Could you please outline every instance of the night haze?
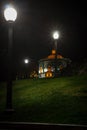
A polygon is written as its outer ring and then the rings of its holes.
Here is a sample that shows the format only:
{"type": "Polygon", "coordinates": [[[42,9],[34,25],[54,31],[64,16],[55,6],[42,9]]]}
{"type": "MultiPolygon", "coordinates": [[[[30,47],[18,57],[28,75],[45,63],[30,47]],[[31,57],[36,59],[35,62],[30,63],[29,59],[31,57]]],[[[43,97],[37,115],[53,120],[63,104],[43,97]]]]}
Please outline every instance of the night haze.
{"type": "Polygon", "coordinates": [[[80,3],[72,2],[65,2],[57,1],[59,2],[54,1],[36,0],[38,1],[32,0],[13,0],[4,1],[6,0],[1,0],[0,3],[0,54],[0,69],[4,68],[4,72],[5,70],[5,66],[7,63],[6,59],[7,55],[8,47],[8,26],[6,22],[3,17],[3,8],[8,1],[10,1],[14,3],[18,11],[18,16],[16,21],[14,24],[14,28],[13,43],[12,48],[13,46],[13,58],[14,68],[18,66],[19,68],[22,63],[23,59],[27,57],[32,59],[36,61],[36,62],[41,59],[47,57],[51,52],[51,51],[54,47],[54,41],[52,37],[52,32],[56,30],[60,31],[60,38],[58,39],[58,43],[57,50],[58,48],[58,53],[65,57],[69,58],[73,61],[81,60],[87,58],[87,48],[86,44],[87,40],[86,41],[87,27],[86,10],[85,3],[79,2],[80,3]]]}

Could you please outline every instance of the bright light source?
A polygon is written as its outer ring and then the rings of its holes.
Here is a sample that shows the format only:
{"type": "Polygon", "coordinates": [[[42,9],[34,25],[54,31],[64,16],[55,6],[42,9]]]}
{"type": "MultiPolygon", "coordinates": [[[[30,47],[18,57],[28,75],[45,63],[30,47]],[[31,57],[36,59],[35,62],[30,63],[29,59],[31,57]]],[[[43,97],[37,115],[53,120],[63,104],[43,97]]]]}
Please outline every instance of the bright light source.
{"type": "Polygon", "coordinates": [[[44,72],[47,72],[49,70],[46,68],[44,68],[44,72]]]}
{"type": "Polygon", "coordinates": [[[27,60],[26,58],[24,61],[25,64],[28,64],[29,62],[28,58],[27,60]]]}
{"type": "Polygon", "coordinates": [[[53,33],[53,37],[56,41],[59,37],[59,35],[58,31],[56,31],[53,33]]]}
{"type": "Polygon", "coordinates": [[[16,20],[17,16],[17,11],[12,7],[7,7],[4,11],[4,16],[7,22],[8,21],[14,22],[16,20]]]}
{"type": "Polygon", "coordinates": [[[39,73],[43,73],[43,68],[41,67],[39,67],[39,73]]]}

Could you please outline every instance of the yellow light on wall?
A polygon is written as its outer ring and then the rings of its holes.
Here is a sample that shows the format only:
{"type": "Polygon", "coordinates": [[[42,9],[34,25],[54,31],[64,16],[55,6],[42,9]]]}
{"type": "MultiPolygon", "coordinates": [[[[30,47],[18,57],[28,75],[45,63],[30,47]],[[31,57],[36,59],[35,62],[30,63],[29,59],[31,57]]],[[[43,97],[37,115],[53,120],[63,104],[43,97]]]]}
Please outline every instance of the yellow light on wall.
{"type": "Polygon", "coordinates": [[[45,74],[46,78],[50,78],[54,76],[53,75],[52,72],[48,72],[45,74]]]}
{"type": "Polygon", "coordinates": [[[39,69],[39,73],[43,73],[43,68],[41,66],[39,69]]]}
{"type": "Polygon", "coordinates": [[[56,54],[56,50],[52,50],[52,54],[55,55],[56,54]]]}

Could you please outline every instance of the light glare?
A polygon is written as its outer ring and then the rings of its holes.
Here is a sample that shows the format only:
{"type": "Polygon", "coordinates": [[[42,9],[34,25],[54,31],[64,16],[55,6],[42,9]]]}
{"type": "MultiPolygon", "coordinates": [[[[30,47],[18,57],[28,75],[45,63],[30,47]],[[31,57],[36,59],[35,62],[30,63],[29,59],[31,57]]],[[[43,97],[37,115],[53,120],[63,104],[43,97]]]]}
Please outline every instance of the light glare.
{"type": "Polygon", "coordinates": [[[17,17],[17,12],[14,8],[10,7],[9,7],[5,9],[4,12],[4,16],[7,22],[8,21],[15,21],[17,17]]]}
{"type": "Polygon", "coordinates": [[[59,37],[59,34],[56,30],[53,34],[53,37],[56,41],[59,37]]]}
{"type": "Polygon", "coordinates": [[[29,62],[28,58],[27,60],[26,58],[24,61],[25,64],[28,64],[29,62]]]}

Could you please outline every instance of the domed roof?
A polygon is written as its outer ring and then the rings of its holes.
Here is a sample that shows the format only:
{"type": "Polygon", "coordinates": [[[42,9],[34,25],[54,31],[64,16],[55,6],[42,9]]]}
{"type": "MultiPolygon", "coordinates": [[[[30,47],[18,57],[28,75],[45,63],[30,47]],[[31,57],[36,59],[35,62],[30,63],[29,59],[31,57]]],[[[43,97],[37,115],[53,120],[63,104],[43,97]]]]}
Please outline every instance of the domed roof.
{"type": "MultiPolygon", "coordinates": [[[[52,54],[47,56],[46,58],[40,60],[48,60],[55,59],[56,50],[52,50],[52,54]]],[[[63,56],[58,54],[57,57],[57,59],[63,59],[64,57],[63,56]]]]}
{"type": "MultiPolygon", "coordinates": [[[[56,51],[57,50],[52,50],[52,54],[47,57],[47,59],[55,59],[56,51]]],[[[63,57],[63,56],[58,54],[57,57],[57,59],[62,59],[63,57]]]]}

